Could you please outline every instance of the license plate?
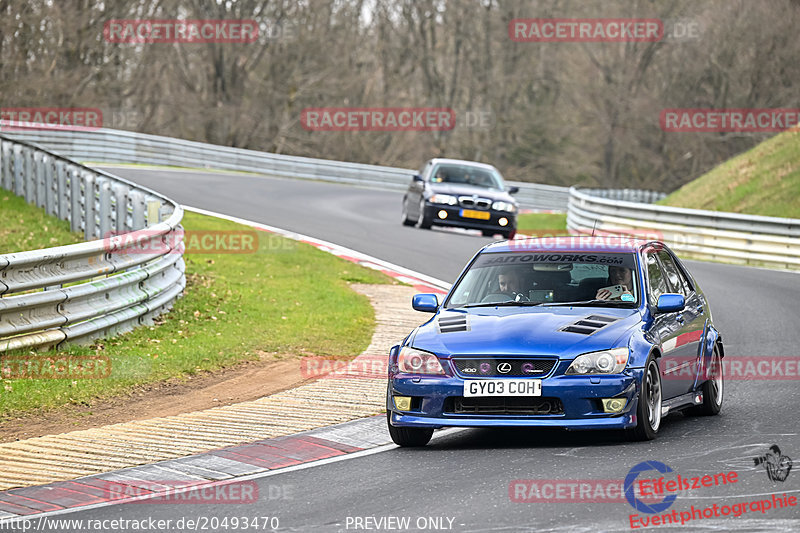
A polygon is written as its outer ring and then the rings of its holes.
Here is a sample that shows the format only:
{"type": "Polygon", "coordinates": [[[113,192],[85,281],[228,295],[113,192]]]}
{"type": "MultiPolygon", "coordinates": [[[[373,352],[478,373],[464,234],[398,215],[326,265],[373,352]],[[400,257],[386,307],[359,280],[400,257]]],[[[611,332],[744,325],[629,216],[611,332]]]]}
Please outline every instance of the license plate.
{"type": "Polygon", "coordinates": [[[489,212],[464,209],[461,212],[461,218],[469,218],[487,220],[491,217],[489,212]]]}
{"type": "Polygon", "coordinates": [[[535,379],[503,379],[491,380],[488,379],[484,380],[465,380],[463,397],[505,396],[541,396],[542,392],[541,385],[541,380],[535,379]]]}

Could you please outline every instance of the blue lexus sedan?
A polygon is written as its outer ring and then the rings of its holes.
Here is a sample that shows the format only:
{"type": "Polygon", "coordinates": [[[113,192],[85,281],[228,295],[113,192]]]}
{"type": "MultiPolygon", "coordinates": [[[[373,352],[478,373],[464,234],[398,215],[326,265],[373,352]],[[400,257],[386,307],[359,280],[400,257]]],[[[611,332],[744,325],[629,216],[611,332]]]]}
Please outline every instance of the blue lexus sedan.
{"type": "Polygon", "coordinates": [[[580,236],[504,241],[485,246],[471,260],[441,304],[435,294],[417,294],[412,301],[413,309],[434,315],[390,351],[387,413],[390,435],[400,446],[425,446],[437,427],[541,427],[574,430],[619,429],[631,440],[651,440],[657,435],[663,416],[672,410],[687,409],[697,414],[715,415],[720,412],[723,396],[722,336],[713,325],[709,303],[694,278],[669,248],[661,242],[621,238],[580,236]]]}

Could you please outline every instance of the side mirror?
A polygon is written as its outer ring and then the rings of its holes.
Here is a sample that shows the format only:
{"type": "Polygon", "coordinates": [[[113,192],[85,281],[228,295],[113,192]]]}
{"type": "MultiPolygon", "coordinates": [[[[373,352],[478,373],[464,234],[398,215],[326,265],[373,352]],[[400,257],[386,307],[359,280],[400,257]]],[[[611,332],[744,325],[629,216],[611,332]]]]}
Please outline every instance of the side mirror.
{"type": "Polygon", "coordinates": [[[422,176],[416,174],[414,175],[413,176],[413,181],[416,182],[422,182],[423,180],[422,176]]]}
{"type": "Polygon", "coordinates": [[[425,293],[413,295],[412,304],[413,309],[418,311],[435,313],[439,306],[438,299],[436,294],[430,294],[425,293]]]}
{"type": "Polygon", "coordinates": [[[520,189],[519,188],[518,186],[510,186],[512,187],[508,187],[508,193],[510,194],[514,194],[518,193],[520,189]]]}
{"type": "Polygon", "coordinates": [[[659,296],[657,303],[657,311],[660,313],[681,312],[685,307],[685,300],[683,294],[667,293],[659,296]]]}

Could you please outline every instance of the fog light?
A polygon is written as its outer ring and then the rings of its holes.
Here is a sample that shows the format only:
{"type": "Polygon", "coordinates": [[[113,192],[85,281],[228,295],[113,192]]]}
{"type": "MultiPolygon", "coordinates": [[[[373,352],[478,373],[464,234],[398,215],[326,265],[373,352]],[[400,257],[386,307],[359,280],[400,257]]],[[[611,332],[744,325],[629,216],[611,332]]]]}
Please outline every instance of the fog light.
{"type": "Polygon", "coordinates": [[[403,396],[393,396],[394,402],[396,408],[401,411],[407,411],[411,410],[411,397],[403,396]]]}
{"type": "Polygon", "coordinates": [[[448,215],[447,211],[443,210],[440,210],[438,213],[439,218],[442,219],[446,219],[448,215]]]}
{"type": "Polygon", "coordinates": [[[610,398],[608,399],[602,399],[603,408],[604,412],[609,413],[619,413],[625,408],[627,401],[625,398],[610,398]]]}
{"type": "Polygon", "coordinates": [[[508,219],[504,217],[503,217],[499,219],[498,222],[500,226],[506,226],[508,223],[508,219]]]}

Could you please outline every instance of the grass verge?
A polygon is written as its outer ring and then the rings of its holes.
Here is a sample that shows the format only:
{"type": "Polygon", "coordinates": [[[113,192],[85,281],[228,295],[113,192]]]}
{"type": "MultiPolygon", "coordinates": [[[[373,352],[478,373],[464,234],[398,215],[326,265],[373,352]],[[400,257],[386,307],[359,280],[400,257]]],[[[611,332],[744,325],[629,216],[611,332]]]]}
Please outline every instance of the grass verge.
{"type": "Polygon", "coordinates": [[[566,223],[566,213],[528,213],[518,215],[517,222],[517,233],[524,234],[541,236],[560,235],[565,235],[567,230],[566,223]]]}
{"type": "Polygon", "coordinates": [[[800,131],[788,131],[770,138],[751,149],[721,164],[702,176],[685,185],[662,200],[658,204],[680,207],[713,210],[779,217],[800,218],[800,131]]]}
{"type": "Polygon", "coordinates": [[[48,215],[44,210],[28,204],[24,198],[15,195],[7,191],[0,189],[0,216],[2,220],[0,227],[0,254],[4,254],[35,249],[44,248],[77,243],[83,241],[80,234],[71,232],[69,223],[48,215]]]}
{"type": "MultiPolygon", "coordinates": [[[[186,254],[187,289],[172,311],[160,317],[156,326],[142,327],[123,335],[99,341],[92,345],[75,346],[59,351],[21,354],[27,357],[65,357],[106,356],[110,364],[110,375],[99,379],[28,379],[0,380],[0,420],[71,404],[90,405],[97,400],[125,393],[145,384],[170,380],[182,380],[198,372],[219,370],[244,360],[277,359],[294,355],[317,355],[329,357],[353,357],[368,347],[374,327],[374,312],[367,298],[352,291],[347,283],[395,283],[390,278],[378,272],[353,264],[304,244],[259,231],[255,253],[190,253],[186,254]]],[[[194,232],[253,232],[251,228],[230,222],[187,212],[184,221],[188,240],[194,232]]],[[[23,203],[29,214],[19,217],[31,232],[34,208],[23,203]]],[[[64,239],[58,243],[46,242],[48,246],[76,241],[74,234],[56,236],[51,231],[50,238],[64,239]]],[[[31,248],[43,242],[26,236],[23,248],[31,248]]],[[[59,222],[44,216],[40,226],[56,227],[59,222]]],[[[8,238],[0,242],[0,249],[9,249],[8,238]]]]}

